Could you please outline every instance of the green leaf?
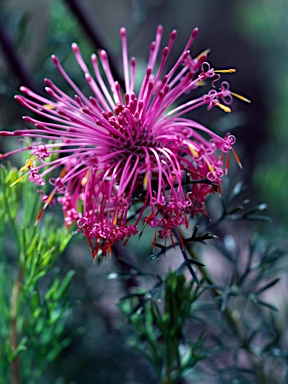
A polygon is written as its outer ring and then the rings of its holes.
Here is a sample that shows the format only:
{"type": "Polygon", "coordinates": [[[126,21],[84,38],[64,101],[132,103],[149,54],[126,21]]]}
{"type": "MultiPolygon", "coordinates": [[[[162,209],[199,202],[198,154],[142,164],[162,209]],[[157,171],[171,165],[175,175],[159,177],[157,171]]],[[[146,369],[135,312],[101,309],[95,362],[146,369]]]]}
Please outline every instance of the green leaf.
{"type": "Polygon", "coordinates": [[[25,345],[27,342],[27,337],[23,337],[18,344],[16,348],[13,352],[10,357],[9,361],[10,365],[12,361],[22,352],[26,350],[26,345],[25,345]]]}
{"type": "Polygon", "coordinates": [[[261,288],[256,291],[256,295],[257,294],[261,293],[277,284],[279,282],[280,278],[275,278],[275,279],[265,285],[261,288]]]}
{"type": "Polygon", "coordinates": [[[54,296],[55,301],[58,301],[67,291],[71,282],[71,280],[75,274],[75,271],[71,270],[66,275],[58,289],[55,291],[54,296]]]}

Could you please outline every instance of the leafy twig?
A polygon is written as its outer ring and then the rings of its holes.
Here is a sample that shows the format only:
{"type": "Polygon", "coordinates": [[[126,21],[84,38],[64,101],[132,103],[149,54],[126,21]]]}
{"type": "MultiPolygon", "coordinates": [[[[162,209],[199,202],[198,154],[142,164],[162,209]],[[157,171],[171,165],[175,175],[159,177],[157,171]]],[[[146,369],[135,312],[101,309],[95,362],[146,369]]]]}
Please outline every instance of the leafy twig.
{"type": "MultiPolygon", "coordinates": [[[[25,85],[30,88],[35,90],[39,89],[34,82],[31,77],[22,59],[19,58],[17,51],[10,37],[5,30],[2,22],[0,22],[0,44],[2,48],[2,52],[3,52],[6,58],[8,64],[8,68],[12,71],[14,75],[19,81],[21,85],[25,85]]],[[[41,94],[41,89],[40,92],[41,94]]]]}
{"type": "Polygon", "coordinates": [[[21,380],[19,361],[18,357],[16,353],[18,343],[18,339],[16,327],[17,319],[17,312],[18,304],[23,276],[23,268],[20,266],[17,278],[14,284],[11,297],[10,318],[10,341],[12,352],[15,356],[11,364],[11,384],[20,384],[21,380]]]}
{"type": "MultiPolygon", "coordinates": [[[[99,49],[105,49],[106,45],[104,39],[101,34],[96,28],[97,22],[91,20],[90,16],[83,6],[81,1],[74,0],[65,0],[68,5],[75,16],[77,18],[83,29],[92,42],[95,47],[99,49]]],[[[111,53],[108,54],[112,58],[109,63],[112,75],[119,83],[124,90],[124,83],[121,75],[114,63],[115,61],[112,57],[111,53]]]]}

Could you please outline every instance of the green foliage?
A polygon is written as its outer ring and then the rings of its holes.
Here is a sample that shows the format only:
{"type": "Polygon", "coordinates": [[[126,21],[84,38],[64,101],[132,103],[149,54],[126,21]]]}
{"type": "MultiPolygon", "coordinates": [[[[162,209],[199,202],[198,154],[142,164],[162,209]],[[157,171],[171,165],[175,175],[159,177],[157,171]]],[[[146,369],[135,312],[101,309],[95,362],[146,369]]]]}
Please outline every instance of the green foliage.
{"type": "MultiPolygon", "coordinates": [[[[199,360],[204,358],[202,351],[204,340],[203,335],[199,336],[196,342],[192,340],[191,335],[187,337],[185,330],[193,304],[199,297],[203,291],[196,287],[194,281],[187,282],[184,275],[170,271],[167,275],[164,282],[163,305],[162,300],[158,300],[152,297],[148,299],[135,312],[134,305],[135,297],[126,298],[119,302],[119,306],[123,313],[126,314],[133,325],[137,335],[132,341],[133,346],[150,360],[156,370],[161,383],[176,383],[188,371],[193,368],[199,360]]],[[[197,338],[194,334],[192,338],[197,338]]]]}
{"type": "Polygon", "coordinates": [[[2,218],[0,225],[0,237],[2,245],[0,261],[0,375],[6,383],[13,382],[38,383],[41,376],[48,366],[70,342],[72,338],[65,335],[65,324],[70,305],[68,301],[68,292],[74,272],[70,271],[63,277],[60,270],[55,267],[55,263],[68,244],[71,238],[64,227],[55,231],[55,223],[44,216],[38,225],[33,225],[40,208],[41,200],[37,194],[36,186],[23,181],[11,186],[10,185],[21,176],[16,169],[9,166],[7,171],[4,167],[0,167],[0,214],[2,218]],[[11,248],[11,238],[15,245],[11,248]]]}
{"type": "MultiPolygon", "coordinates": [[[[137,279],[140,285],[129,290],[119,305],[133,327],[134,337],[133,345],[153,363],[163,382],[175,382],[192,367],[193,379],[187,378],[187,382],[200,383],[224,383],[258,384],[288,382],[287,357],[287,308],[279,300],[286,294],[282,287],[278,288],[279,277],[287,274],[286,253],[275,248],[276,239],[269,234],[274,247],[268,246],[264,238],[254,236],[250,241],[239,233],[243,228],[234,224],[233,220],[269,220],[261,214],[265,204],[249,209],[247,200],[237,204],[242,187],[238,182],[228,198],[220,200],[220,209],[206,227],[203,223],[193,223],[191,234],[183,233],[183,247],[176,235],[175,258],[183,258],[180,267],[166,277],[144,273],[139,267],[127,262],[125,275],[119,272],[113,276],[122,277],[125,284],[130,279],[137,279]],[[205,366],[209,373],[203,376],[203,368],[194,365],[199,357],[203,357],[202,346],[205,351],[205,366]],[[195,282],[187,282],[181,274],[187,267],[195,282]],[[207,244],[209,258],[202,263],[203,244],[207,244]],[[195,329],[206,334],[205,346],[202,338],[195,336],[195,329]],[[211,229],[219,235],[219,239],[211,242],[216,236],[210,233],[211,229]],[[151,284],[155,277],[156,284],[146,289],[147,281],[151,284]],[[226,220],[226,228],[217,230],[226,220]]],[[[69,272],[65,277],[55,266],[60,253],[64,251],[70,238],[65,229],[52,222],[47,213],[36,228],[34,222],[40,207],[35,186],[25,182],[9,187],[20,175],[17,170],[0,168],[0,337],[0,384],[10,383],[10,371],[17,378],[17,371],[21,373],[23,383],[40,382],[41,373],[70,341],[64,327],[69,309],[67,298],[73,272],[69,272]],[[16,342],[12,339],[16,330],[16,342]]],[[[266,1],[246,2],[231,2],[225,8],[214,5],[213,11],[218,9],[218,17],[211,10],[212,2],[203,1],[195,14],[195,2],[191,2],[190,13],[185,2],[185,14],[196,15],[200,24],[205,20],[212,25],[211,32],[216,25],[224,25],[223,36],[234,36],[229,24],[238,27],[239,36],[246,36],[251,55],[241,55],[248,58],[246,80],[255,87],[255,95],[249,93],[253,102],[251,110],[258,115],[268,113],[268,119],[264,123],[270,141],[261,155],[256,157],[257,166],[253,176],[257,193],[268,203],[277,224],[269,228],[269,233],[280,224],[287,228],[286,198],[287,194],[287,104],[288,100],[287,51],[287,2],[279,0],[275,3],[266,1]],[[229,22],[219,23],[219,16],[229,16],[229,22]],[[259,157],[267,161],[259,165],[259,157]],[[262,105],[257,111],[257,99],[262,105]]],[[[38,26],[48,24],[48,33],[41,37],[38,32],[41,28],[29,29],[29,22],[41,7],[21,12],[21,2],[6,2],[1,5],[4,27],[8,19],[7,32],[17,45],[17,51],[26,56],[17,63],[23,63],[42,89],[43,74],[48,74],[66,91],[71,92],[48,57],[54,52],[85,92],[88,86],[81,76],[70,48],[72,40],[80,43],[84,58],[89,56],[91,48],[80,24],[63,2],[52,1],[38,26]],[[4,11],[8,4],[16,8],[12,15],[4,11]],[[36,36],[40,50],[31,52],[36,45],[30,41],[36,36]]],[[[0,123],[3,130],[20,124],[20,112],[11,101],[19,78],[11,76],[11,65],[5,66],[5,58],[1,63],[1,104],[0,123]]],[[[131,10],[126,7],[128,24],[138,32],[140,26],[149,21],[149,6],[162,3],[134,1],[131,20],[131,10]]],[[[174,247],[155,244],[161,250],[149,257],[154,268],[156,259],[164,264],[163,256],[174,247]]],[[[219,128],[230,130],[236,115],[227,115],[219,121],[219,128]]],[[[248,130],[246,135],[254,152],[260,147],[248,130]]],[[[94,26],[97,18],[105,24],[105,13],[96,13],[94,26]]],[[[130,239],[129,246],[135,251],[138,239],[130,239]]],[[[111,12],[107,12],[112,30],[118,29],[111,18],[111,12]]],[[[220,55],[228,53],[230,63],[234,53],[224,48],[220,55]]],[[[82,344],[81,357],[95,353],[95,348],[87,354],[82,344]]],[[[236,119],[250,119],[248,115],[240,113],[236,119]]],[[[177,15],[171,12],[173,23],[177,23],[177,15]]],[[[79,380],[76,369],[72,380],[79,380]]],[[[89,303],[94,308],[94,296],[89,303]]],[[[123,354],[118,355],[123,366],[123,354]]],[[[91,319],[91,312],[87,311],[87,318],[91,319]]],[[[94,372],[99,366],[93,364],[94,372]]],[[[110,381],[112,376],[109,363],[110,381]]]]}
{"type": "Polygon", "coordinates": [[[273,295],[282,275],[288,273],[285,261],[287,250],[279,249],[260,235],[253,235],[250,240],[242,237],[237,238],[238,221],[270,221],[262,212],[266,207],[264,203],[250,208],[249,200],[241,197],[244,190],[242,182],[232,186],[227,183],[223,188],[222,197],[213,201],[212,221],[203,217],[181,237],[181,233],[173,233],[175,240],[175,246],[156,244],[160,251],[150,256],[147,260],[152,264],[173,250],[185,259],[174,272],[169,272],[166,277],[153,273],[146,273],[136,265],[126,260],[120,262],[126,267],[109,276],[112,278],[120,278],[125,281],[130,279],[133,284],[128,294],[120,300],[119,307],[130,322],[133,334],[132,346],[148,359],[156,370],[160,383],[174,383],[191,382],[196,383],[211,382],[211,376],[216,380],[212,382],[227,383],[235,382],[262,384],[287,382],[286,363],[287,349],[284,336],[285,330],[279,321],[279,304],[273,295]],[[219,234],[219,228],[229,222],[229,232],[218,238],[210,233],[211,229],[219,234]],[[209,262],[203,264],[202,255],[204,248],[212,238],[208,248],[209,262]],[[186,282],[183,272],[188,270],[191,275],[191,282],[186,282]],[[200,359],[205,359],[205,364],[196,364],[200,359]],[[144,288],[149,279],[150,286],[144,288]]]}

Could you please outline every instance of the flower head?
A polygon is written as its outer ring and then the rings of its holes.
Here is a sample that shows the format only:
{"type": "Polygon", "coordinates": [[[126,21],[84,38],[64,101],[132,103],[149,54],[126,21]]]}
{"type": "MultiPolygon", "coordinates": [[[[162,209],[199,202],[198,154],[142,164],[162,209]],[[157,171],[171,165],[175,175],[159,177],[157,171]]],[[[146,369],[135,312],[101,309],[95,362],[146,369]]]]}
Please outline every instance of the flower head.
{"type": "Polygon", "coordinates": [[[157,29],[155,41],[151,45],[147,67],[141,86],[137,93],[135,89],[136,58],[128,59],[126,30],[122,27],[121,32],[125,90],[122,89],[111,73],[107,53],[102,50],[91,56],[93,75],[88,69],[76,44],[72,45],[73,52],[91,90],[91,97],[85,96],[62,67],[57,57],[52,56],[53,63],[76,94],[73,99],[50,80],[46,78],[46,91],[50,98],[43,97],[24,87],[19,88],[28,97],[16,96],[16,100],[39,116],[39,120],[28,116],[23,116],[26,122],[34,124],[35,128],[0,133],[3,136],[20,136],[33,140],[20,148],[3,156],[26,150],[30,152],[30,157],[20,171],[27,172],[29,181],[41,187],[48,178],[52,192],[43,199],[44,209],[54,201],[54,196],[59,194],[58,201],[62,206],[67,227],[75,222],[80,230],[87,238],[95,258],[98,251],[111,252],[112,245],[137,233],[140,224],[157,228],[159,238],[171,236],[171,231],[183,224],[187,225],[189,217],[205,211],[204,204],[208,195],[219,189],[224,172],[223,161],[225,153],[228,157],[236,138],[228,133],[223,139],[201,124],[186,117],[187,113],[205,105],[208,110],[216,106],[229,113],[233,95],[226,81],[220,82],[221,71],[216,71],[206,62],[207,56],[205,52],[195,58],[191,58],[189,49],[197,34],[198,29],[194,29],[183,51],[171,69],[164,73],[166,62],[176,37],[176,31],[172,32],[167,46],[162,50],[160,64],[156,65],[160,50],[162,26],[157,29]],[[183,94],[190,94],[205,81],[212,81],[210,90],[202,95],[176,105],[183,94]]]}

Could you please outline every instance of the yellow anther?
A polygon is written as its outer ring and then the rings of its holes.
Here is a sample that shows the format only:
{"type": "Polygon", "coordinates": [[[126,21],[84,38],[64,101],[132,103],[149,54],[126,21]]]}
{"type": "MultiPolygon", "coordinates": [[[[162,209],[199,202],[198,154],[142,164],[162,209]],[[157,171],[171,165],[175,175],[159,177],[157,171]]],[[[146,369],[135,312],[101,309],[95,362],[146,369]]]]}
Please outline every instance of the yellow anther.
{"type": "Polygon", "coordinates": [[[43,209],[45,210],[52,200],[55,194],[56,190],[56,189],[55,187],[49,195],[44,205],[43,209]]]}
{"type": "Polygon", "coordinates": [[[236,69],[232,68],[230,69],[222,69],[214,70],[215,73],[235,73],[236,71],[236,69]]]}
{"type": "Polygon", "coordinates": [[[198,60],[204,55],[208,55],[209,54],[211,50],[209,49],[207,49],[205,50],[199,54],[196,58],[196,60],[198,60]]]}
{"type": "Polygon", "coordinates": [[[86,172],[86,173],[81,182],[81,185],[84,186],[85,186],[88,180],[89,174],[90,176],[91,169],[88,169],[86,172]]]}
{"type": "Polygon", "coordinates": [[[232,95],[241,100],[246,102],[251,103],[251,101],[245,97],[241,95],[240,95],[237,93],[231,92],[231,96],[232,95]]]}
{"type": "Polygon", "coordinates": [[[195,84],[197,84],[197,86],[205,86],[206,84],[206,82],[204,81],[199,81],[195,84]]]}
{"type": "Polygon", "coordinates": [[[117,214],[117,208],[114,214],[113,221],[113,225],[116,226],[117,224],[117,217],[118,219],[117,214]]]}
{"type": "Polygon", "coordinates": [[[61,173],[60,171],[59,177],[62,178],[67,174],[67,169],[65,166],[63,169],[62,167],[61,173]]]}
{"type": "Polygon", "coordinates": [[[44,104],[43,107],[45,107],[47,109],[54,109],[55,107],[53,105],[49,104],[44,104]]]}
{"type": "Polygon", "coordinates": [[[150,173],[146,172],[144,177],[143,186],[144,190],[147,190],[148,182],[149,178],[149,174],[150,173]]]}
{"type": "Polygon", "coordinates": [[[214,169],[207,158],[205,158],[206,163],[210,171],[210,172],[214,174],[215,173],[214,169]]]}
{"type": "Polygon", "coordinates": [[[232,112],[231,111],[231,109],[227,106],[223,104],[216,102],[216,105],[225,112],[228,113],[232,112]]]}
{"type": "Polygon", "coordinates": [[[32,166],[35,159],[36,159],[35,156],[32,156],[26,161],[24,166],[20,168],[20,172],[24,172],[27,168],[31,168],[31,166],[32,166]]]}
{"type": "Polygon", "coordinates": [[[18,183],[28,175],[28,173],[25,174],[20,177],[9,186],[11,187],[17,184],[18,183]]]}
{"type": "Polygon", "coordinates": [[[197,150],[193,144],[189,143],[188,142],[188,146],[194,158],[198,158],[199,156],[199,154],[197,150]]]}

